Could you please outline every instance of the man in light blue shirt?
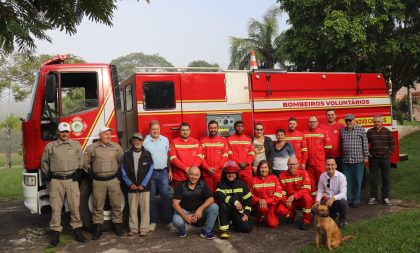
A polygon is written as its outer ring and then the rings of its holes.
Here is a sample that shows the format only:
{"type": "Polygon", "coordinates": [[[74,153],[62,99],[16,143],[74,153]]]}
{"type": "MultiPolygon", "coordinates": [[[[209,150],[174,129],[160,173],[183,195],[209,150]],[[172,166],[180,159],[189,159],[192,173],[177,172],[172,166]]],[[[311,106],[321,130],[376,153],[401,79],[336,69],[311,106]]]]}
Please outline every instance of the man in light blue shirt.
{"type": "Polygon", "coordinates": [[[340,228],[344,228],[346,223],[347,203],[347,182],[346,178],[344,174],[336,170],[337,166],[336,162],[334,158],[326,158],[326,165],[327,171],[321,174],[318,184],[318,188],[316,198],[315,207],[321,203],[325,203],[329,208],[330,217],[335,220],[338,212],[339,218],[338,224],[340,228]]]}
{"type": "Polygon", "coordinates": [[[150,201],[150,225],[149,230],[154,231],[156,227],[157,216],[156,199],[156,192],[159,191],[162,204],[161,212],[164,223],[169,225],[172,219],[172,215],[171,202],[169,196],[169,183],[172,179],[172,171],[168,159],[169,143],[168,139],[160,134],[160,123],[156,120],[152,120],[149,125],[150,134],[146,136],[143,146],[152,154],[152,156],[154,167],[153,175],[151,180],[150,201]]]}

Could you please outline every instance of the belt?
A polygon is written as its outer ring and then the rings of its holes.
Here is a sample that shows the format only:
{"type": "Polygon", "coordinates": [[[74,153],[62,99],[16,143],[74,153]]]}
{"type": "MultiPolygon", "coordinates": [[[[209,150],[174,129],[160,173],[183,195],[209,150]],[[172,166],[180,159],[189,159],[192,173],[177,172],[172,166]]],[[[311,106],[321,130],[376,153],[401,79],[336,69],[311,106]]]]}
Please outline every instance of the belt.
{"type": "Polygon", "coordinates": [[[98,181],[108,181],[113,179],[117,176],[115,174],[110,176],[105,177],[101,177],[101,176],[94,175],[93,178],[98,181]]]}
{"type": "Polygon", "coordinates": [[[155,171],[161,171],[168,170],[168,167],[167,167],[160,169],[154,168],[155,171]]]}
{"type": "Polygon", "coordinates": [[[53,179],[64,180],[73,179],[74,175],[74,173],[67,175],[52,174],[51,178],[53,179]]]}

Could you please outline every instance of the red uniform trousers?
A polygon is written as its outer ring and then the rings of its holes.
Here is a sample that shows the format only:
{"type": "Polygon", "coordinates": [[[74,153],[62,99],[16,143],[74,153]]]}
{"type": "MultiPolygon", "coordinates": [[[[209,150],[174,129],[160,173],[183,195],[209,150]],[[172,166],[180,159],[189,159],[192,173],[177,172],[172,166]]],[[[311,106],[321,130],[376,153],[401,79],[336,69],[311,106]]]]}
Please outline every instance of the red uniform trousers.
{"type": "Polygon", "coordinates": [[[258,205],[254,205],[254,211],[255,209],[258,213],[260,217],[256,218],[261,222],[262,220],[262,216],[264,216],[266,220],[265,225],[270,228],[276,228],[279,224],[279,217],[282,216],[287,216],[287,215],[289,211],[285,204],[281,202],[275,205],[271,204],[267,205],[268,208],[262,208],[258,205]]]}
{"type": "Polygon", "coordinates": [[[321,165],[308,165],[306,169],[310,178],[311,182],[311,195],[314,199],[316,196],[318,184],[319,179],[322,173],[326,171],[326,168],[324,164],[319,164],[321,165]]]}
{"type": "Polygon", "coordinates": [[[240,181],[241,180],[247,185],[248,189],[251,189],[252,187],[252,170],[251,166],[249,166],[244,169],[241,169],[238,174],[239,174],[240,181]]]}
{"type": "Polygon", "coordinates": [[[214,193],[217,187],[217,183],[221,181],[221,177],[222,171],[219,170],[218,169],[214,175],[209,175],[206,173],[202,173],[202,178],[208,186],[211,192],[214,193]]]}
{"type": "Polygon", "coordinates": [[[306,193],[304,193],[299,199],[295,199],[287,210],[288,210],[288,218],[292,219],[292,221],[295,217],[296,213],[295,209],[298,208],[302,208],[303,217],[302,220],[303,223],[308,224],[311,222],[311,209],[313,201],[313,200],[310,194],[306,193]]]}

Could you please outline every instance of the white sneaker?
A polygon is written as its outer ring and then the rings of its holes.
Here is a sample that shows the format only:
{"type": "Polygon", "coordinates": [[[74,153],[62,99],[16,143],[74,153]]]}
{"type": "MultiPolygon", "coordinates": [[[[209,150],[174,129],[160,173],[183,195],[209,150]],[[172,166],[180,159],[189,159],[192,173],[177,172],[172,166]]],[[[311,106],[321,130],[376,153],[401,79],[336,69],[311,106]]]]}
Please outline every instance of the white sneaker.
{"type": "Polygon", "coordinates": [[[368,202],[368,205],[372,205],[377,203],[376,198],[371,197],[368,202]]]}
{"type": "Polygon", "coordinates": [[[384,198],[383,203],[388,206],[391,206],[392,205],[389,199],[390,198],[384,198]]]}
{"type": "Polygon", "coordinates": [[[166,227],[169,231],[174,232],[178,231],[176,227],[171,223],[170,222],[167,226],[166,224],[166,227]]]}
{"type": "Polygon", "coordinates": [[[149,226],[149,231],[155,231],[156,227],[156,223],[151,223],[149,226]]]}

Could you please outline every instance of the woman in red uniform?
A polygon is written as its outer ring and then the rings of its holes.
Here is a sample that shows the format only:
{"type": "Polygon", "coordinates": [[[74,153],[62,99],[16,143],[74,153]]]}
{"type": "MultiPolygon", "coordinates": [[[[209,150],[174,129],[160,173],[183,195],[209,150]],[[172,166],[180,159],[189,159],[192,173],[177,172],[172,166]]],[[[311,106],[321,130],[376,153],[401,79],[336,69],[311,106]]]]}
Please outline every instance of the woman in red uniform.
{"type": "Polygon", "coordinates": [[[267,160],[263,160],[259,162],[257,167],[256,174],[252,180],[252,186],[251,190],[253,195],[252,198],[253,210],[255,210],[257,214],[257,220],[260,224],[265,222],[266,227],[274,228],[279,225],[279,216],[283,216],[287,215],[287,209],[285,205],[285,199],[283,194],[282,189],[277,177],[273,174],[268,161],[267,160]]]}

